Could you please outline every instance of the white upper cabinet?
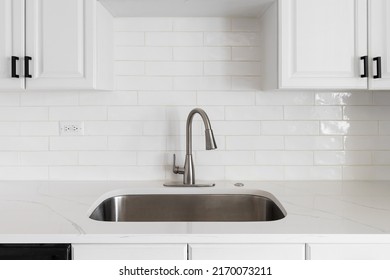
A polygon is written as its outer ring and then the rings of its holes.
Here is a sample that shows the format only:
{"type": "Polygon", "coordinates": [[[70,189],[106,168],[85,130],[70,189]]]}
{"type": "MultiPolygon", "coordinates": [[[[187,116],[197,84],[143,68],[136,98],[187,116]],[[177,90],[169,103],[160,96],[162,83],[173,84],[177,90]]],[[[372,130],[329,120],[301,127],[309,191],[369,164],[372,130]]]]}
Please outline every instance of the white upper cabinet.
{"type": "MultiPolygon", "coordinates": [[[[15,37],[25,40],[25,49],[17,49],[1,55],[1,60],[11,60],[12,55],[19,57],[18,65],[20,73],[20,78],[9,78],[24,84],[26,89],[57,90],[75,89],[79,90],[88,89],[101,89],[108,90],[113,88],[113,74],[112,63],[113,51],[112,42],[113,30],[112,16],[95,0],[30,0],[22,2],[19,10],[15,7],[12,15],[16,20],[25,22],[25,30],[13,28],[12,33],[15,37]],[[25,2],[26,8],[22,6],[25,2]]],[[[0,37],[7,36],[7,31],[0,30],[0,37]]],[[[0,0],[1,6],[8,2],[20,2],[14,1],[0,0]]],[[[6,38],[5,43],[7,49],[12,42],[6,38]]],[[[6,65],[12,65],[11,61],[6,65]]],[[[8,71],[8,78],[11,76],[8,71]]]]}
{"type": "Polygon", "coordinates": [[[370,0],[369,3],[369,43],[369,47],[370,67],[372,75],[370,75],[369,84],[369,89],[390,89],[390,1],[386,0],[370,0]]]}
{"type": "Polygon", "coordinates": [[[264,88],[297,89],[390,89],[390,58],[388,54],[390,50],[390,35],[388,31],[390,27],[390,4],[388,0],[279,0],[262,16],[263,40],[265,45],[263,57],[264,65],[264,88]],[[381,70],[382,78],[376,78],[377,60],[381,60],[381,70]]]}
{"type": "Polygon", "coordinates": [[[0,0],[0,75],[0,90],[20,89],[24,88],[24,80],[16,78],[21,72],[19,59],[24,56],[24,43],[25,45],[24,36],[24,0],[0,0]],[[15,75],[15,79],[11,77],[15,75]]]}
{"type": "Polygon", "coordinates": [[[367,9],[366,0],[282,0],[280,4],[279,14],[280,18],[280,32],[279,36],[280,48],[280,77],[279,88],[354,88],[363,89],[367,87],[367,80],[360,77],[360,67],[359,58],[367,54],[367,9]]]}

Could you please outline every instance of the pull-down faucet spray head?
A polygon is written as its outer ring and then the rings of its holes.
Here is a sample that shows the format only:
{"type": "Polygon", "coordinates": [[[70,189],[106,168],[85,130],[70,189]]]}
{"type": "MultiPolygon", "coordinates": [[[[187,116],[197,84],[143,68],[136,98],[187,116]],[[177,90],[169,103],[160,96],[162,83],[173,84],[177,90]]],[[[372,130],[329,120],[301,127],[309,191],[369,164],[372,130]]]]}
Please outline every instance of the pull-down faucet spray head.
{"type": "Polygon", "coordinates": [[[206,150],[212,150],[217,149],[217,147],[214,135],[212,129],[210,128],[205,130],[205,134],[206,150]]]}

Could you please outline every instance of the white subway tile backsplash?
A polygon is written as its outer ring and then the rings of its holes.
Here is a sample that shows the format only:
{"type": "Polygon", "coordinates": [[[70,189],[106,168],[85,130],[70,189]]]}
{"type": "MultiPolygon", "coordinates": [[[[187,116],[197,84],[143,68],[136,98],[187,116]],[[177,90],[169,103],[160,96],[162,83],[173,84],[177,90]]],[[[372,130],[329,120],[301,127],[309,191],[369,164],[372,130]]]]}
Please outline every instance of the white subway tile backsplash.
{"type": "Polygon", "coordinates": [[[260,42],[260,37],[258,33],[254,32],[204,32],[204,44],[207,46],[259,46],[260,42]]]}
{"type": "Polygon", "coordinates": [[[232,81],[231,77],[207,76],[203,76],[201,77],[174,77],[174,90],[214,90],[219,91],[224,90],[228,90],[232,89],[232,81]]]}
{"type": "Polygon", "coordinates": [[[117,31],[172,31],[173,21],[171,18],[145,18],[129,17],[124,18],[116,18],[114,22],[114,30],[117,31]]]}
{"type": "Polygon", "coordinates": [[[101,107],[95,106],[81,106],[77,107],[49,107],[49,119],[52,121],[77,120],[107,120],[107,111],[106,107],[100,106],[101,107]]]}
{"type": "Polygon", "coordinates": [[[22,122],[20,125],[20,134],[23,136],[46,136],[59,135],[59,123],[57,122],[22,122]]]}
{"type": "Polygon", "coordinates": [[[0,152],[0,166],[10,166],[19,165],[19,156],[18,152],[0,152]]]}
{"type": "Polygon", "coordinates": [[[48,168],[46,167],[23,167],[19,166],[17,167],[0,167],[0,176],[1,180],[47,180],[48,178],[48,168]]]}
{"type": "Polygon", "coordinates": [[[79,164],[89,166],[105,166],[105,165],[109,166],[136,165],[136,152],[120,151],[121,152],[113,151],[84,151],[79,153],[79,164]]]}
{"type": "Polygon", "coordinates": [[[390,105],[390,92],[388,91],[376,91],[374,92],[373,93],[373,104],[376,105],[390,105]]]}
{"type": "Polygon", "coordinates": [[[341,180],[343,175],[342,167],[338,166],[285,166],[285,179],[288,180],[341,180]]]}
{"type": "Polygon", "coordinates": [[[204,126],[200,116],[195,115],[192,126],[195,169],[197,181],[212,182],[222,180],[390,180],[390,91],[262,91],[262,55],[261,26],[257,18],[115,18],[114,41],[115,91],[42,91],[8,92],[0,94],[0,180],[182,180],[182,176],[172,174],[172,154],[176,152],[178,165],[184,165],[185,150],[186,118],[193,108],[200,107],[208,113],[216,139],[218,150],[205,151],[204,126]],[[59,124],[63,121],[84,122],[84,134],[79,136],[64,136],[59,134],[59,124]]]}
{"type": "Polygon", "coordinates": [[[382,150],[386,150],[390,149],[390,136],[345,136],[344,142],[345,148],[345,150],[364,150],[369,151],[382,150]]]}
{"type": "Polygon", "coordinates": [[[176,61],[227,61],[231,59],[232,53],[230,47],[173,47],[173,59],[176,61]]]}
{"type": "Polygon", "coordinates": [[[378,135],[378,123],[373,121],[321,121],[321,134],[326,135],[378,135]]]}
{"type": "Polygon", "coordinates": [[[264,135],[319,135],[319,122],[315,121],[261,121],[261,134],[264,135]]]}
{"type": "Polygon", "coordinates": [[[1,107],[8,106],[19,106],[20,104],[20,95],[13,93],[1,93],[0,96],[0,105],[1,107]]]}
{"type": "MultiPolygon", "coordinates": [[[[186,132],[186,122],[184,121],[143,121],[143,135],[160,136],[178,135],[185,136],[186,132]]],[[[194,121],[192,127],[192,131],[193,135],[201,135],[201,121],[194,121]]]]}
{"type": "Polygon", "coordinates": [[[172,54],[172,47],[137,47],[115,46],[114,57],[116,61],[126,60],[131,61],[168,61],[172,60],[173,55],[172,54]]]}
{"type": "Polygon", "coordinates": [[[145,90],[144,92],[140,92],[138,97],[139,101],[139,105],[187,105],[196,104],[196,92],[174,91],[161,92],[157,91],[150,92],[145,90]]]}
{"type": "Polygon", "coordinates": [[[226,110],[226,120],[281,120],[283,117],[283,106],[227,106],[225,110],[226,110]]]}
{"type": "Polygon", "coordinates": [[[143,61],[115,61],[115,75],[120,76],[129,76],[144,75],[145,73],[145,62],[143,61]]]}
{"type": "Polygon", "coordinates": [[[256,156],[256,165],[268,165],[272,166],[273,165],[277,166],[300,165],[313,165],[313,152],[307,151],[256,151],[255,158],[256,156]]]}
{"type": "Polygon", "coordinates": [[[226,150],[244,150],[248,151],[259,150],[284,150],[284,140],[282,136],[226,136],[226,150]]]}
{"type": "Polygon", "coordinates": [[[54,136],[50,138],[50,150],[57,151],[68,151],[89,150],[107,150],[107,136],[62,136],[58,137],[54,136]]]}
{"type": "Polygon", "coordinates": [[[96,136],[123,135],[142,135],[143,126],[142,125],[142,121],[88,121],[84,123],[84,135],[96,136]]]}
{"type": "Polygon", "coordinates": [[[164,169],[160,167],[150,166],[111,166],[107,168],[108,170],[108,180],[158,180],[165,177],[165,173],[164,169]]]}
{"type": "Polygon", "coordinates": [[[319,92],[321,93],[316,93],[315,98],[315,104],[318,105],[371,105],[373,101],[372,92],[319,92]]]}
{"type": "Polygon", "coordinates": [[[145,75],[168,76],[190,76],[203,75],[203,62],[145,62],[145,75]]]}
{"type": "Polygon", "coordinates": [[[198,151],[195,153],[194,160],[195,164],[206,165],[231,166],[250,165],[254,165],[255,161],[255,153],[252,151],[219,151],[198,151]]]}
{"type": "Polygon", "coordinates": [[[147,32],[145,35],[145,44],[148,46],[203,46],[203,32],[147,32]]]}
{"type": "Polygon", "coordinates": [[[215,18],[209,17],[211,18],[173,18],[173,31],[227,31],[231,31],[232,27],[232,22],[230,18],[215,18]]]}
{"type": "Polygon", "coordinates": [[[108,149],[118,151],[136,151],[140,150],[142,151],[146,150],[159,151],[166,149],[166,137],[154,136],[108,136],[108,149]]]}
{"type": "Polygon", "coordinates": [[[133,105],[137,105],[138,100],[137,99],[137,91],[115,91],[105,92],[99,91],[97,92],[81,92],[79,99],[80,105],[85,106],[105,106],[116,105],[120,106],[133,105]]]}
{"type": "Polygon", "coordinates": [[[0,114],[0,121],[13,121],[11,122],[20,121],[44,121],[48,120],[48,108],[44,107],[1,107],[0,114]]]}
{"type": "Polygon", "coordinates": [[[234,135],[240,135],[244,136],[251,135],[259,135],[260,133],[260,122],[258,121],[213,121],[212,124],[212,128],[215,135],[227,135],[225,136],[234,135]]]}
{"type": "Polygon", "coordinates": [[[321,107],[317,106],[284,106],[284,118],[287,120],[342,120],[342,108],[339,106],[325,106],[321,107]]]}
{"type": "Polygon", "coordinates": [[[108,180],[108,168],[104,166],[49,166],[49,180],[77,180],[81,181],[86,180],[108,180]]]}
{"type": "Polygon", "coordinates": [[[115,33],[114,44],[117,46],[144,46],[145,44],[145,33],[143,32],[117,32],[115,33]]]}
{"type": "Polygon", "coordinates": [[[390,165],[390,151],[373,151],[372,154],[372,164],[377,165],[390,165]]]}
{"type": "Polygon", "coordinates": [[[263,180],[267,181],[274,180],[284,180],[284,167],[278,166],[225,166],[225,176],[227,180],[263,180]]]}
{"type": "Polygon", "coordinates": [[[154,107],[132,106],[116,106],[114,107],[108,107],[108,120],[131,120],[135,121],[150,120],[166,120],[166,109],[161,107],[154,107]]]}
{"type": "Polygon", "coordinates": [[[377,105],[377,106],[344,106],[343,119],[346,120],[350,121],[355,120],[371,120],[375,121],[382,120],[389,120],[390,118],[390,106],[382,106],[377,105]]]}
{"type": "Polygon", "coordinates": [[[55,166],[62,165],[67,166],[78,165],[78,153],[73,151],[41,151],[33,152],[27,151],[29,152],[20,152],[20,164],[23,166],[55,166]]]}
{"type": "MultiPolygon", "coordinates": [[[[214,183],[217,181],[226,179],[225,178],[225,168],[222,166],[198,166],[196,172],[196,177],[198,181],[198,182],[203,183],[201,182],[208,183],[214,183]]],[[[181,181],[181,177],[177,178],[178,175],[174,175],[176,181],[181,181]]],[[[173,172],[169,169],[168,173],[169,175],[173,172]]]]}
{"type": "Polygon", "coordinates": [[[344,166],[343,169],[343,179],[346,180],[390,180],[390,167],[388,166],[344,166]]]}
{"type": "MultiPolygon", "coordinates": [[[[174,154],[169,154],[163,151],[138,151],[137,154],[137,165],[140,166],[168,166],[172,164],[173,162],[172,155],[174,154]]],[[[175,156],[179,156],[178,154],[175,156]]]]}
{"type": "Polygon", "coordinates": [[[379,134],[382,135],[390,135],[390,121],[380,121],[379,124],[379,134]]]}
{"type": "Polygon", "coordinates": [[[7,136],[5,137],[0,137],[0,151],[43,151],[48,150],[49,145],[49,141],[48,137],[11,137],[7,136]]]}
{"type": "Polygon", "coordinates": [[[261,67],[259,62],[204,62],[204,74],[211,76],[217,75],[222,76],[226,75],[227,76],[259,76],[260,74],[261,67]]]}
{"type": "MultiPolygon", "coordinates": [[[[256,93],[256,105],[292,105],[294,106],[299,105],[314,105],[314,94],[311,92],[266,92],[260,91],[256,93]]],[[[296,107],[299,108],[301,107],[296,107]]]]}
{"type": "Polygon", "coordinates": [[[116,76],[116,89],[119,90],[173,90],[173,81],[172,77],[145,76],[116,76]]]}
{"type": "Polygon", "coordinates": [[[339,150],[343,149],[343,140],[341,136],[285,136],[285,146],[286,150],[307,150],[311,151],[320,150],[339,150]]]}
{"type": "MultiPolygon", "coordinates": [[[[20,135],[20,123],[10,121],[12,122],[0,122],[0,136],[16,136],[20,135]]],[[[1,107],[0,111],[2,109],[1,107]]]]}
{"type": "Polygon", "coordinates": [[[261,48],[259,47],[232,47],[232,60],[237,61],[260,61],[261,59],[261,48]]]}
{"type": "Polygon", "coordinates": [[[254,90],[258,90],[260,86],[260,78],[258,77],[246,77],[242,76],[238,77],[233,76],[232,79],[231,84],[232,90],[240,90],[244,91],[249,90],[253,91],[254,90]]]}
{"type": "Polygon", "coordinates": [[[255,105],[255,92],[226,91],[202,91],[197,93],[197,104],[200,105],[255,105]]]}
{"type": "Polygon", "coordinates": [[[249,32],[251,31],[256,32],[260,31],[260,24],[258,19],[256,18],[233,18],[232,21],[232,31],[245,31],[249,32]]]}
{"type": "Polygon", "coordinates": [[[316,151],[314,154],[314,165],[327,165],[329,166],[334,165],[367,165],[371,164],[371,153],[365,151],[359,152],[361,151],[316,151]]]}
{"type": "Polygon", "coordinates": [[[43,93],[39,92],[28,92],[28,94],[22,94],[20,97],[20,102],[21,106],[77,106],[79,103],[79,94],[76,92],[47,92],[43,93]]]}

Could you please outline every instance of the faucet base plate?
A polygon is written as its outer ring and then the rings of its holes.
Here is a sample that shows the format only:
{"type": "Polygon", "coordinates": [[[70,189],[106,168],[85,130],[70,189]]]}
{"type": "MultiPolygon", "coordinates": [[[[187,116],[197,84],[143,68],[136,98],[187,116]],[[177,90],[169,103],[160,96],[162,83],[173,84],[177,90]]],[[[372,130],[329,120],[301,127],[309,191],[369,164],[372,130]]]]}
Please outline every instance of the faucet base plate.
{"type": "Polygon", "coordinates": [[[164,183],[163,186],[168,187],[214,187],[215,185],[215,183],[207,184],[184,184],[181,182],[166,182],[168,183],[164,183]]]}

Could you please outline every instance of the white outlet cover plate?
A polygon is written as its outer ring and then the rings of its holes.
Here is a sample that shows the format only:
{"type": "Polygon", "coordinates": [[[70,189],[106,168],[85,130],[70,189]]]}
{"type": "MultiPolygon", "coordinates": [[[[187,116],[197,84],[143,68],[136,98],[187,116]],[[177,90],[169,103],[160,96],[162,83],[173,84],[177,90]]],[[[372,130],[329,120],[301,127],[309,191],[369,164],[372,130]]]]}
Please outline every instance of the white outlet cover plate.
{"type": "Polygon", "coordinates": [[[84,122],[80,121],[62,121],[64,122],[60,122],[60,135],[67,136],[84,135],[84,122]]]}

